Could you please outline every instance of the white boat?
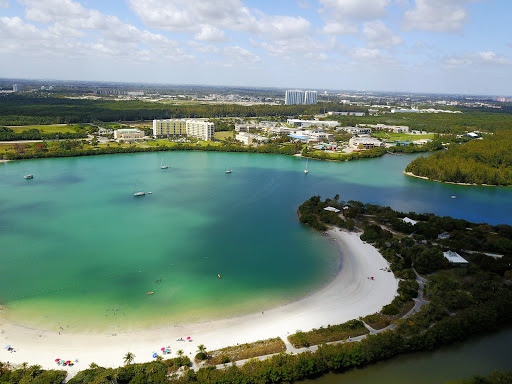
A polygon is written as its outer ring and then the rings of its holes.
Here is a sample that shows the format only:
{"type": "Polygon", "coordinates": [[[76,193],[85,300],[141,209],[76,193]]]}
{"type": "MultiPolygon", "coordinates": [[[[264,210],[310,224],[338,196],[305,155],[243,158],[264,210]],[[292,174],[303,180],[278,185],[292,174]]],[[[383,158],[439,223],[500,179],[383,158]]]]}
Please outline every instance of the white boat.
{"type": "Polygon", "coordinates": [[[167,165],[163,165],[163,161],[162,159],[160,168],[163,169],[167,169],[170,167],[167,165]]]}
{"type": "Polygon", "coordinates": [[[452,195],[451,198],[454,199],[457,197],[454,195],[452,195]]]}
{"type": "Polygon", "coordinates": [[[232,173],[232,170],[227,168],[227,165],[226,168],[225,173],[227,174],[232,173]]]}
{"type": "Polygon", "coordinates": [[[305,174],[308,174],[309,170],[308,172],[308,158],[306,162],[306,167],[304,171],[305,174]]]}
{"type": "Polygon", "coordinates": [[[33,179],[34,176],[31,174],[27,174],[29,175],[25,175],[24,178],[25,179],[33,179]]]}
{"type": "Polygon", "coordinates": [[[133,194],[134,197],[143,196],[145,195],[145,192],[144,191],[140,191],[133,194]]]}

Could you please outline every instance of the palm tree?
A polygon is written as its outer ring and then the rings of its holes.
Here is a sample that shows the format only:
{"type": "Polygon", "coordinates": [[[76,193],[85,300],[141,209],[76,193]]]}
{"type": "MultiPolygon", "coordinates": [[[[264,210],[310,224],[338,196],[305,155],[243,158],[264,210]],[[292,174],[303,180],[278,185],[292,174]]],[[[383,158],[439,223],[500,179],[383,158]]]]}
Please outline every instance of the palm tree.
{"type": "Polygon", "coordinates": [[[181,349],[177,351],[177,355],[180,357],[183,357],[184,353],[185,352],[181,349]]]}
{"type": "Polygon", "coordinates": [[[96,363],[92,362],[91,362],[89,366],[90,369],[94,369],[98,368],[98,365],[96,363]]]}
{"type": "Polygon", "coordinates": [[[125,365],[129,365],[134,361],[135,355],[133,353],[129,352],[127,352],[127,353],[124,357],[124,361],[125,365]]]}
{"type": "Polygon", "coordinates": [[[22,370],[25,371],[29,365],[28,362],[23,362],[21,365],[22,370]]]}
{"type": "Polygon", "coordinates": [[[198,355],[201,359],[205,360],[207,356],[206,349],[206,347],[202,344],[197,347],[198,349],[198,355]]]}

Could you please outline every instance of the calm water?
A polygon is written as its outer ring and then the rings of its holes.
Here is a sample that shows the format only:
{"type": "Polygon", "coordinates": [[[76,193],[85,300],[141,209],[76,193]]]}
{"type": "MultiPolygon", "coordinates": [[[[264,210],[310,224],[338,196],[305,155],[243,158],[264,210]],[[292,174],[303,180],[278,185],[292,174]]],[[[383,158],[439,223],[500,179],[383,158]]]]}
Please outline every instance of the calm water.
{"type": "Polygon", "coordinates": [[[0,302],[8,307],[7,317],[22,324],[56,330],[64,324],[72,330],[122,328],[159,325],[164,322],[177,322],[215,318],[263,309],[305,295],[326,283],[338,269],[338,256],[333,244],[299,224],[296,215],[297,206],[312,195],[333,196],[338,193],[344,201],[353,199],[390,206],[403,211],[426,211],[494,224],[511,222],[512,214],[512,188],[468,187],[445,185],[406,177],[401,173],[412,156],[388,156],[378,159],[345,163],[309,161],[310,174],[304,175],[305,160],[299,158],[273,155],[175,152],[24,161],[0,164],[0,302]],[[131,195],[141,189],[153,193],[139,198],[131,195]],[[159,169],[162,160],[171,167],[166,170],[159,169]],[[27,172],[35,175],[33,180],[22,179],[27,172]],[[226,166],[233,169],[233,174],[224,174],[226,166]]]}
{"type": "Polygon", "coordinates": [[[302,381],[306,384],[365,384],[370,383],[393,384],[422,384],[443,383],[471,377],[475,375],[487,375],[495,370],[508,371],[512,369],[512,329],[509,328],[500,332],[472,339],[467,342],[445,347],[432,352],[425,352],[401,356],[390,360],[381,362],[362,369],[355,370],[342,374],[330,374],[315,380],[302,381]]]}

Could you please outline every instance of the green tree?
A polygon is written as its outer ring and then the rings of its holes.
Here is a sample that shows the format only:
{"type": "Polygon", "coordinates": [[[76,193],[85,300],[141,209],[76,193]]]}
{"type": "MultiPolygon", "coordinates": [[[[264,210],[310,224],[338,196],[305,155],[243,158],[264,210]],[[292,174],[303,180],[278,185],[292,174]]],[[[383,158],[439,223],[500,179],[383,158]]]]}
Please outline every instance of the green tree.
{"type": "Polygon", "coordinates": [[[126,356],[125,354],[123,362],[124,360],[125,365],[129,365],[134,362],[135,356],[133,353],[129,352],[128,352],[127,351],[126,356]]]}

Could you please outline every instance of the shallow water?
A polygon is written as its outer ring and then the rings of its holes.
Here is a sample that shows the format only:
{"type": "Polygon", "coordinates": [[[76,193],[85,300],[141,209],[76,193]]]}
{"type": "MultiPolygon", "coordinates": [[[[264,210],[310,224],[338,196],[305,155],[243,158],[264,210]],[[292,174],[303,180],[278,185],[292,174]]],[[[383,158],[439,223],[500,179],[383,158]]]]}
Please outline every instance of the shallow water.
{"type": "Polygon", "coordinates": [[[296,214],[297,206],[312,195],[333,196],[338,192],[343,200],[354,200],[387,205],[400,210],[426,211],[496,224],[509,221],[512,216],[512,188],[473,187],[445,185],[407,177],[401,173],[412,156],[387,156],[382,158],[344,163],[309,161],[309,175],[304,175],[305,160],[289,156],[192,152],[171,152],[22,161],[0,164],[0,300],[8,309],[6,317],[21,324],[55,330],[62,326],[74,330],[127,330],[134,327],[150,327],[162,324],[204,320],[261,310],[308,294],[326,283],[339,268],[339,258],[333,243],[300,225],[296,214]],[[132,194],[141,189],[152,193],[135,199],[132,194]],[[34,180],[22,179],[26,173],[34,173],[34,180]],[[171,168],[160,170],[161,159],[171,168]],[[234,170],[232,174],[223,173],[227,165],[234,170]]]}

